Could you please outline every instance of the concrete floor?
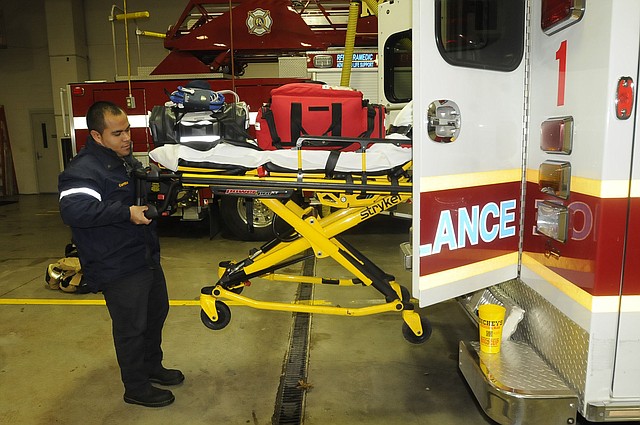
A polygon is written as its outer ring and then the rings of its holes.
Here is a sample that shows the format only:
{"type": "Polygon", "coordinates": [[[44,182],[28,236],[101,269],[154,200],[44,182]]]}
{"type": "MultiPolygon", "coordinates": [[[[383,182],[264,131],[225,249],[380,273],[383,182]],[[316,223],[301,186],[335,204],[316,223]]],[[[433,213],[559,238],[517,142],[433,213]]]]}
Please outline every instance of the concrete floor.
{"type": "MultiPolygon", "coordinates": [[[[180,368],[186,376],[184,384],[173,389],[177,402],[165,408],[153,409],[125,404],[111,337],[109,316],[99,294],[70,294],[44,288],[45,266],[61,257],[71,234],[59,218],[56,195],[21,196],[18,203],[0,206],[0,412],[0,424],[214,424],[271,424],[293,320],[291,313],[258,310],[231,305],[232,321],[224,330],[210,331],[200,322],[198,300],[200,287],[215,283],[218,261],[243,258],[256,243],[235,241],[219,235],[210,241],[206,229],[196,226],[162,226],[162,257],[172,303],[164,334],[165,366],[180,368]]],[[[319,315],[312,316],[306,394],[302,421],[305,425],[406,424],[494,424],[481,411],[457,368],[457,344],[460,339],[474,339],[478,331],[455,301],[449,301],[419,311],[433,323],[433,335],[424,345],[411,345],[402,338],[400,314],[386,314],[356,318],[319,315]]],[[[348,235],[348,240],[403,284],[410,288],[410,275],[401,268],[399,244],[406,240],[408,224],[383,217],[348,235]]],[[[369,305],[382,299],[373,288],[321,286],[314,289],[314,300],[328,300],[341,305],[369,305]]],[[[257,280],[243,294],[260,300],[293,301],[297,285],[257,280]]],[[[316,275],[338,277],[343,273],[324,259],[316,264],[316,275]]],[[[300,273],[298,264],[288,271],[300,273]]]]}

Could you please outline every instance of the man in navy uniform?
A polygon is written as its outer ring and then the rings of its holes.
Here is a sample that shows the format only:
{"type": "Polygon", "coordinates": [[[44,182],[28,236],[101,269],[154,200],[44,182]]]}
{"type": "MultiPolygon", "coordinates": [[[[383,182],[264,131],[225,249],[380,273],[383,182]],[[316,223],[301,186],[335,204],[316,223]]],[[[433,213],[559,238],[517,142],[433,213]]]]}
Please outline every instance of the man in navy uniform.
{"type": "Polygon", "coordinates": [[[60,210],[63,222],[71,227],[73,241],[77,246],[85,282],[91,291],[103,293],[112,322],[113,339],[124,388],[124,402],[151,407],[159,407],[171,404],[175,398],[171,391],[155,387],[151,384],[176,385],[184,381],[184,376],[180,370],[167,369],[162,365],[163,353],[161,348],[162,330],[169,308],[167,287],[160,261],[160,248],[154,222],[145,216],[146,206],[136,205],[136,195],[134,170],[142,166],[133,156],[128,117],[124,110],[113,103],[100,101],[93,104],[86,115],[87,126],[90,132],[86,145],[59,176],[60,210]]]}

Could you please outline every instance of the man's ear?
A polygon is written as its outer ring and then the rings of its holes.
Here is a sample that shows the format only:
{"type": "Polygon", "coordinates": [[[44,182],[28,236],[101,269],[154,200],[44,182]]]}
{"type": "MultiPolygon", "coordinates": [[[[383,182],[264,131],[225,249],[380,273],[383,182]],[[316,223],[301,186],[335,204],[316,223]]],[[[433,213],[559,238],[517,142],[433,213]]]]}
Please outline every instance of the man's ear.
{"type": "Polygon", "coordinates": [[[101,134],[95,130],[91,130],[90,133],[90,134],[95,142],[96,141],[99,145],[103,146],[101,134]]]}

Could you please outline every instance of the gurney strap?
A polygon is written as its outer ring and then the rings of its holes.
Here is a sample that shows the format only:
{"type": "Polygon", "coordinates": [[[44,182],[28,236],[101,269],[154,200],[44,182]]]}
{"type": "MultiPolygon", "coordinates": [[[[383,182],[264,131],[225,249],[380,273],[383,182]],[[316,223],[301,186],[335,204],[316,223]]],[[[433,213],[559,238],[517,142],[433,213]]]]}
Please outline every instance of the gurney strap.
{"type": "MultiPolygon", "coordinates": [[[[353,177],[351,174],[346,174],[345,177],[345,181],[347,186],[353,185],[354,182],[353,177]]],[[[345,192],[348,194],[353,194],[353,190],[349,189],[348,188],[345,192]]]]}
{"type": "MultiPolygon", "coordinates": [[[[375,108],[367,103],[367,130],[360,134],[359,137],[365,138],[369,138],[373,132],[374,128],[376,112],[375,108]]],[[[382,115],[381,113],[380,118],[381,122],[382,120],[382,115]]],[[[380,123],[382,127],[382,122],[380,123]]]]}
{"type": "Polygon", "coordinates": [[[335,169],[341,152],[337,150],[334,150],[329,153],[325,167],[325,174],[327,178],[331,178],[333,177],[333,173],[335,169]]]}
{"type": "Polygon", "coordinates": [[[255,229],[253,224],[254,220],[253,213],[253,209],[254,205],[253,198],[245,198],[246,217],[247,225],[247,229],[250,234],[253,234],[255,229]]]}
{"type": "Polygon", "coordinates": [[[291,103],[290,116],[290,140],[293,141],[297,140],[300,135],[308,134],[304,129],[302,125],[302,103],[291,103]]]}
{"type": "Polygon", "coordinates": [[[267,106],[262,106],[262,114],[268,124],[269,130],[272,140],[273,145],[278,149],[282,149],[281,139],[278,134],[276,129],[275,122],[273,115],[273,111],[267,106]]]}

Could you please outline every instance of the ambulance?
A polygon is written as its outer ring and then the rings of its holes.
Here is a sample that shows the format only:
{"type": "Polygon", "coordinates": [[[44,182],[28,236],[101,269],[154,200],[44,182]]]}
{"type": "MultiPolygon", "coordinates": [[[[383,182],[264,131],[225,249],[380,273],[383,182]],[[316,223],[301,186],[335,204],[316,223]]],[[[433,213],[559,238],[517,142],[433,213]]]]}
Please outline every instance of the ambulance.
{"type": "Polygon", "coordinates": [[[385,63],[380,88],[389,103],[413,102],[413,223],[407,261],[412,269],[413,294],[422,308],[456,297],[475,321],[480,304],[502,304],[507,310],[500,353],[485,354],[473,340],[459,342],[459,368],[485,413],[500,424],[574,424],[580,416],[592,422],[640,421],[640,141],[638,137],[637,90],[640,38],[640,2],[634,0],[392,0],[380,4],[379,15],[412,16],[411,29],[381,30],[379,50],[385,63]],[[413,63],[407,69],[407,35],[413,63]]]}

